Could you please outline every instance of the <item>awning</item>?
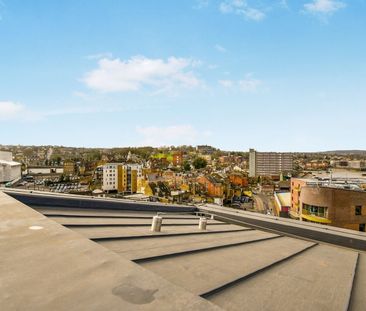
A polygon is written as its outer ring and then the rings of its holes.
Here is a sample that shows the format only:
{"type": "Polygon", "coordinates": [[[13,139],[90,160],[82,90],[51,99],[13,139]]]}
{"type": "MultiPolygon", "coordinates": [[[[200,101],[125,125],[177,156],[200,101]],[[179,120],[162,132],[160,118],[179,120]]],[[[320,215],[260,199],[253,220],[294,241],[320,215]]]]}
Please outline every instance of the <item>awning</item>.
{"type": "Polygon", "coordinates": [[[313,215],[308,215],[302,214],[302,218],[312,222],[318,223],[329,224],[332,222],[330,220],[325,218],[313,215]]]}

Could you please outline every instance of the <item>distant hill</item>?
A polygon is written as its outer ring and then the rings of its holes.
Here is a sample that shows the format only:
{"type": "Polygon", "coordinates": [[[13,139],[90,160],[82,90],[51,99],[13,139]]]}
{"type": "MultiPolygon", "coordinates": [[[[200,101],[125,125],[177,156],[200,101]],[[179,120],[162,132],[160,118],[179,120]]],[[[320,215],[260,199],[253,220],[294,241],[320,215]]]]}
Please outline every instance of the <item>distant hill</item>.
{"type": "Polygon", "coordinates": [[[334,151],[329,151],[319,152],[322,153],[329,154],[346,155],[366,155],[366,150],[332,150],[334,151]]]}

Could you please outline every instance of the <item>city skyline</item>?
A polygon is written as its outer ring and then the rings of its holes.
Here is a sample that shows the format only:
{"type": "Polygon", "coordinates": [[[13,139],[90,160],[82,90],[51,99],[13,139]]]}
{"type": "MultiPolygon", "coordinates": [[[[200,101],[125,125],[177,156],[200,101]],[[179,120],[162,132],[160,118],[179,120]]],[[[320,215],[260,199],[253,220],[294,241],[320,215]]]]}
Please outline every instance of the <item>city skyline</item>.
{"type": "Polygon", "coordinates": [[[305,0],[295,1],[162,1],[99,2],[1,1],[0,3],[0,37],[3,43],[0,47],[0,143],[12,145],[55,145],[96,147],[186,145],[208,144],[224,150],[247,151],[250,147],[262,151],[320,151],[346,149],[366,149],[360,129],[366,112],[365,61],[366,44],[364,40],[366,1],[305,0]]]}

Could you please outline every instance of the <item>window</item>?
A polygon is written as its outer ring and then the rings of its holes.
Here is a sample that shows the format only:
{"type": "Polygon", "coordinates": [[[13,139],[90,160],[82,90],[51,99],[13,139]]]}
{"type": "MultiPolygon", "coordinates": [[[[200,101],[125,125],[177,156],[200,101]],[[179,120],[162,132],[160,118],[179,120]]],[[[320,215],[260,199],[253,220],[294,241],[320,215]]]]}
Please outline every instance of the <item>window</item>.
{"type": "Polygon", "coordinates": [[[308,215],[313,215],[321,217],[323,217],[327,218],[327,207],[316,206],[305,204],[303,204],[303,214],[308,215]]]}
{"type": "Polygon", "coordinates": [[[366,226],[366,224],[359,224],[359,231],[364,232],[365,232],[366,226]]]}
{"type": "Polygon", "coordinates": [[[358,205],[359,206],[355,206],[355,215],[358,216],[362,215],[362,206],[358,205]]]}

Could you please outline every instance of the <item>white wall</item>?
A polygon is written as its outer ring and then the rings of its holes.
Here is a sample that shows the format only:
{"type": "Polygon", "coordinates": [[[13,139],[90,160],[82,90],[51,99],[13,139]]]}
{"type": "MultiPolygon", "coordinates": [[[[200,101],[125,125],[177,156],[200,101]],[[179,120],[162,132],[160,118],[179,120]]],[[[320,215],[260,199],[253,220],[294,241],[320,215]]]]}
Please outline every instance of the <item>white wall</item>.
{"type": "Polygon", "coordinates": [[[28,168],[27,170],[28,174],[50,174],[51,170],[50,168],[28,168]]]}
{"type": "Polygon", "coordinates": [[[0,182],[2,183],[12,181],[21,177],[21,165],[13,165],[7,164],[3,162],[4,163],[0,163],[0,182]]]}
{"type": "Polygon", "coordinates": [[[27,169],[27,173],[30,174],[35,174],[33,175],[40,174],[49,174],[53,173],[62,174],[64,170],[63,169],[62,167],[57,168],[53,167],[31,167],[27,169]]]}
{"type": "Polygon", "coordinates": [[[255,177],[256,175],[256,152],[254,150],[250,150],[249,153],[249,177],[255,177]]]}
{"type": "Polygon", "coordinates": [[[108,191],[117,190],[118,188],[118,164],[107,164],[103,166],[103,181],[102,188],[104,191],[108,191]]]}
{"type": "Polygon", "coordinates": [[[10,172],[10,181],[14,181],[13,180],[21,178],[21,165],[19,164],[20,165],[12,166],[11,165],[10,172]]]}

